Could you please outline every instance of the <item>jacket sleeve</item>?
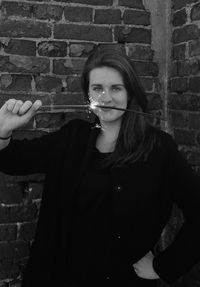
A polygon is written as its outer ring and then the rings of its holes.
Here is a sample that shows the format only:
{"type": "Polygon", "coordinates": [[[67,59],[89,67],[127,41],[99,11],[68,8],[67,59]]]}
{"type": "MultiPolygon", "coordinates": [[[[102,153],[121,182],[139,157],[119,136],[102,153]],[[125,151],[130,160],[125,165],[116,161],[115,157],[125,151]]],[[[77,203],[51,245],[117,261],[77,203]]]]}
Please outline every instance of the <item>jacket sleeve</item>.
{"type": "Polygon", "coordinates": [[[65,125],[59,130],[40,137],[29,140],[28,139],[18,140],[11,139],[11,140],[8,146],[0,151],[0,171],[7,174],[14,175],[22,175],[38,173],[45,173],[52,164],[53,164],[55,156],[62,152],[65,147],[67,150],[67,144],[69,144],[70,138],[70,132],[73,125],[73,121],[65,125]]]}
{"type": "Polygon", "coordinates": [[[178,150],[176,145],[172,138],[168,134],[166,143],[167,143],[168,156],[167,169],[167,190],[171,195],[172,200],[176,203],[183,213],[185,220],[181,228],[177,234],[172,244],[154,258],[153,262],[153,266],[160,278],[169,283],[173,283],[182,275],[191,269],[195,263],[197,263],[200,258],[200,234],[199,230],[200,224],[200,178],[197,174],[186,161],[178,150]]]}

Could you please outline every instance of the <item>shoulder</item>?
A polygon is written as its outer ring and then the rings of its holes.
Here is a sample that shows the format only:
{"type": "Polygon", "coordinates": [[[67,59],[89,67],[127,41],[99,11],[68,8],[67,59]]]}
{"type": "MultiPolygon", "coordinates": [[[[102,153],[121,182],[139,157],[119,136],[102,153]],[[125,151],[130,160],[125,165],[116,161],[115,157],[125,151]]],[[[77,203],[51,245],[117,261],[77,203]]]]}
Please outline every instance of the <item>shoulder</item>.
{"type": "Polygon", "coordinates": [[[178,146],[176,142],[171,134],[159,128],[151,126],[149,129],[150,131],[151,136],[154,138],[154,145],[153,150],[155,151],[159,151],[163,154],[162,155],[167,157],[176,153],[180,153],[178,150],[178,146]]]}
{"type": "Polygon", "coordinates": [[[149,128],[151,134],[153,134],[155,138],[157,146],[158,145],[162,145],[160,146],[164,145],[165,147],[170,146],[168,147],[173,146],[177,146],[177,145],[172,135],[169,133],[157,127],[151,126],[149,128]]]}

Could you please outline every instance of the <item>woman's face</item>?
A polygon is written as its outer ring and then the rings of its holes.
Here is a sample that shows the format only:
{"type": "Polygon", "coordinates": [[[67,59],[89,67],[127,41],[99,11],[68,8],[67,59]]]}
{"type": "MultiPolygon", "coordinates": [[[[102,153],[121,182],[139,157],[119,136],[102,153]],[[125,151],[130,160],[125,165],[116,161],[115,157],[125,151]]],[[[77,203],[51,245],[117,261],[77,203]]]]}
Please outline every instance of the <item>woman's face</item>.
{"type": "MultiPolygon", "coordinates": [[[[94,69],[90,71],[89,78],[89,93],[90,101],[99,104],[97,105],[109,106],[113,106],[119,108],[127,108],[127,103],[128,97],[127,93],[121,74],[116,70],[112,68],[108,67],[100,67],[94,69]]],[[[124,111],[122,111],[111,109],[96,108],[92,110],[98,117],[101,122],[105,122],[109,123],[118,121],[121,122],[124,111]]]]}

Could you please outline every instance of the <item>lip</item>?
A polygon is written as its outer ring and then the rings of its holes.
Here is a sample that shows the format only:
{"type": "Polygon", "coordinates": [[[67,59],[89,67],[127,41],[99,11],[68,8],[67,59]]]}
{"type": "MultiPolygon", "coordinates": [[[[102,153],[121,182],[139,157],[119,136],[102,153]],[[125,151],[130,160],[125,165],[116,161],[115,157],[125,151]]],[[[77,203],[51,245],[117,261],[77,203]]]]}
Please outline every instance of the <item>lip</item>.
{"type": "Polygon", "coordinates": [[[104,107],[100,107],[101,110],[106,112],[107,110],[107,112],[112,110],[113,109],[108,107],[110,106],[106,106],[104,107]]]}
{"type": "Polygon", "coordinates": [[[112,110],[110,109],[115,108],[115,106],[111,105],[105,106],[107,105],[99,105],[99,107],[97,108],[104,110],[112,110]]]}

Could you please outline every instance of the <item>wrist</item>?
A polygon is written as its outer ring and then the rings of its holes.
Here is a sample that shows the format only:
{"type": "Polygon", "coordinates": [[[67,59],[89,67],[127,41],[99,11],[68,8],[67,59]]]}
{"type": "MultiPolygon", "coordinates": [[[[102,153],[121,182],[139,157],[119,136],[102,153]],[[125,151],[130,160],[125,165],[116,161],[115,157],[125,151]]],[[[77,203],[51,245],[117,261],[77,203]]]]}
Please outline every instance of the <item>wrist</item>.
{"type": "Polygon", "coordinates": [[[6,140],[10,139],[12,135],[12,131],[1,131],[0,134],[0,140],[6,140]]]}

